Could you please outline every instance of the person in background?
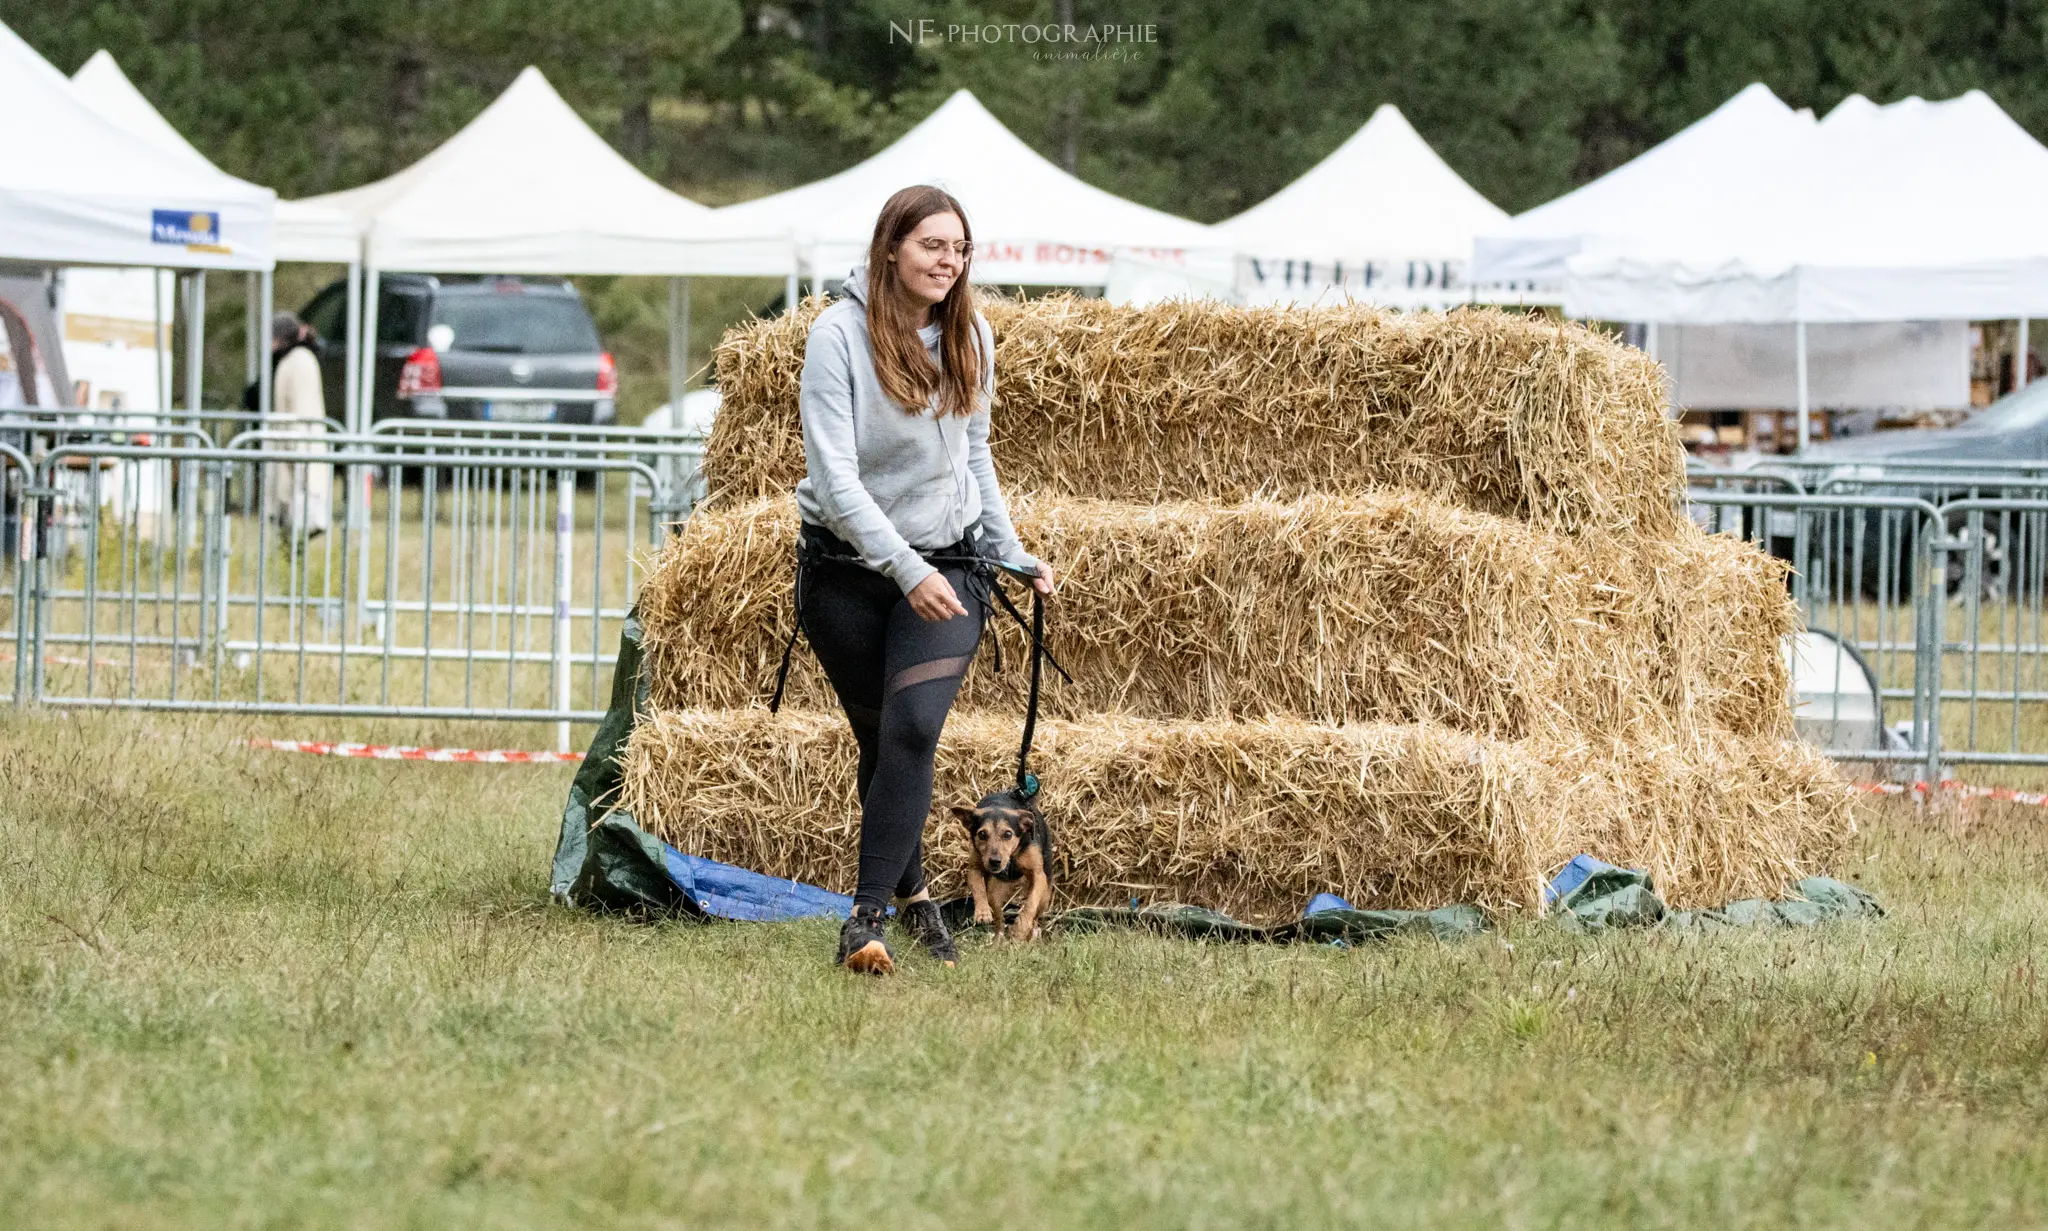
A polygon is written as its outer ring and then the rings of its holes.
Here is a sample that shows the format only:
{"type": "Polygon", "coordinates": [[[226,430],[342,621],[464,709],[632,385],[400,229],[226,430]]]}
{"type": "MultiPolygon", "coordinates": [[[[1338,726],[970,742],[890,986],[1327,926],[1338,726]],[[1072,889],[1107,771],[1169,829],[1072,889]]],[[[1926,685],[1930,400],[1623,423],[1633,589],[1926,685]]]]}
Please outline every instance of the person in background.
{"type": "MultiPolygon", "coordinates": [[[[324,400],[314,332],[290,312],[279,312],[272,320],[273,395],[270,428],[292,428],[310,435],[325,434],[324,400]]],[[[324,534],[331,526],[332,466],[314,463],[268,463],[266,467],[266,509],[273,521],[294,537],[324,534]]],[[[272,440],[267,448],[323,454],[328,449],[324,442],[309,440],[303,444],[272,440]]]]}

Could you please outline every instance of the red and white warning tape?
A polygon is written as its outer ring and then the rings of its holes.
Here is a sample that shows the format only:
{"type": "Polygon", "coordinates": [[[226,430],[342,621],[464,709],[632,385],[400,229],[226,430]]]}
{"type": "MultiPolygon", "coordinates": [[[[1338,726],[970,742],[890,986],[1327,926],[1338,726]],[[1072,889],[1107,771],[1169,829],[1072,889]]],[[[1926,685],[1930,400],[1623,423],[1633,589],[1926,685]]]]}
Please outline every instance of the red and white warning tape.
{"type": "Polygon", "coordinates": [[[341,757],[450,763],[520,764],[575,763],[584,759],[581,752],[501,750],[479,750],[455,748],[429,748],[329,742],[262,739],[248,739],[245,744],[253,748],[341,757]]]}
{"type": "Polygon", "coordinates": [[[1897,796],[1910,794],[1919,797],[1925,797],[1938,792],[1959,795],[1965,798],[1980,799],[2040,807],[2048,807],[2048,793],[2022,791],[2014,789],[1971,785],[1952,780],[1945,780],[1935,786],[1920,780],[1910,784],[1865,782],[1855,784],[1859,790],[1865,793],[1897,796]]]}

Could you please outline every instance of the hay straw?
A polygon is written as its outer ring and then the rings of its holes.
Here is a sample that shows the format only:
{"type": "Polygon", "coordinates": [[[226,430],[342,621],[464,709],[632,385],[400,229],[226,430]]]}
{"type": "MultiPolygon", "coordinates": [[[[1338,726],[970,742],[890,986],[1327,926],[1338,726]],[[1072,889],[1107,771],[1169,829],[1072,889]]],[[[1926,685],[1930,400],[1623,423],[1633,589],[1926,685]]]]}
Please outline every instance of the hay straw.
{"type": "MultiPolygon", "coordinates": [[[[1489,741],[1431,725],[1338,727],[1292,722],[1170,724],[1118,718],[1043,726],[1035,762],[1048,787],[1043,801],[1058,838],[1059,905],[1192,900],[1260,921],[1292,917],[1313,893],[1331,890],[1364,907],[1421,908],[1468,901],[1495,912],[1536,911],[1545,879],[1581,850],[1652,871],[1667,900],[1682,907],[1777,892],[1837,849],[1851,828],[1850,795],[1825,761],[1797,744],[1727,737],[1694,746],[1605,747],[1489,741]]],[[[653,832],[685,851],[847,891],[858,867],[853,744],[843,718],[817,713],[746,710],[658,712],[636,729],[628,751],[622,802],[653,832]]],[[[943,809],[1008,783],[1017,729],[1014,720],[955,714],[940,745],[934,814],[926,830],[927,867],[939,893],[959,892],[964,843],[943,809]]]]}
{"type": "MultiPolygon", "coordinates": [[[[997,338],[993,449],[1006,489],[1137,501],[1228,500],[1403,487],[1475,509],[1562,530],[1666,535],[1673,532],[1684,471],[1654,362],[1596,331],[1539,317],[1491,310],[1396,314],[1361,306],[1303,310],[1176,302],[1135,309],[1058,294],[1027,302],[988,300],[983,306],[997,338]]],[[[797,395],[807,331],[824,303],[814,296],[791,314],[729,331],[715,353],[722,402],[704,464],[713,499],[729,504],[789,493],[803,473],[797,395]]]]}
{"type": "MultiPolygon", "coordinates": [[[[1181,719],[1280,716],[1335,722],[1430,722],[1501,739],[1581,734],[1666,738],[1707,727],[1747,734],[1782,734],[1790,718],[1778,638],[1794,616],[1777,566],[1748,545],[1691,531],[1625,551],[1397,492],[1350,498],[1143,506],[1043,496],[1018,499],[1014,512],[1027,543],[1061,570],[1061,590],[1050,611],[1054,650],[1076,678],[1047,687],[1047,713],[1075,717],[1098,712],[1181,719]]],[[[671,709],[743,706],[764,699],[790,623],[795,512],[788,498],[695,515],[669,544],[640,598],[654,705],[671,709]]],[[[970,672],[960,705],[1016,713],[1023,704],[1025,637],[1011,621],[997,621],[1006,670],[996,674],[988,652],[970,672]]],[[[800,647],[790,683],[791,705],[837,708],[813,653],[800,647]]]]}

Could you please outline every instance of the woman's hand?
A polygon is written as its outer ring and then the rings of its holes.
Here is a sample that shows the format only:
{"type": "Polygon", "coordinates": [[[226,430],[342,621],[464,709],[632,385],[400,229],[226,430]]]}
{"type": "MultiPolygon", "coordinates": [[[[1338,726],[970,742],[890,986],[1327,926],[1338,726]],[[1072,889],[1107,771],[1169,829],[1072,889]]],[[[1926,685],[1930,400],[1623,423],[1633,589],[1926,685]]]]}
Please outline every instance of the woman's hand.
{"type": "Polygon", "coordinates": [[[1041,594],[1047,596],[1053,595],[1055,588],[1053,571],[1050,565],[1041,561],[1039,565],[1039,575],[1033,579],[1032,586],[1041,594]]]}
{"type": "Polygon", "coordinates": [[[942,573],[934,572],[914,587],[906,597],[914,612],[926,622],[939,622],[968,614],[950,583],[942,573]]]}

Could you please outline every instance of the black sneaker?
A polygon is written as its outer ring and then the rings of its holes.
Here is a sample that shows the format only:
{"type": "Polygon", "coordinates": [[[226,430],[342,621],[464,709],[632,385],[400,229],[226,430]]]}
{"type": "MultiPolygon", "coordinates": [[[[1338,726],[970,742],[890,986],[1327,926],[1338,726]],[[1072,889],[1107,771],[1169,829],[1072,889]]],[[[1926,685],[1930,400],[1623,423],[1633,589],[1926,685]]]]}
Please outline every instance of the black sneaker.
{"type": "Polygon", "coordinates": [[[857,906],[842,927],[836,962],[855,972],[873,974],[888,974],[894,972],[894,960],[884,940],[885,914],[878,908],[857,906]]]}
{"type": "Polygon", "coordinates": [[[898,920],[911,938],[920,944],[934,957],[949,967],[957,966],[958,952],[936,902],[927,898],[909,903],[899,910],[898,920]]]}

